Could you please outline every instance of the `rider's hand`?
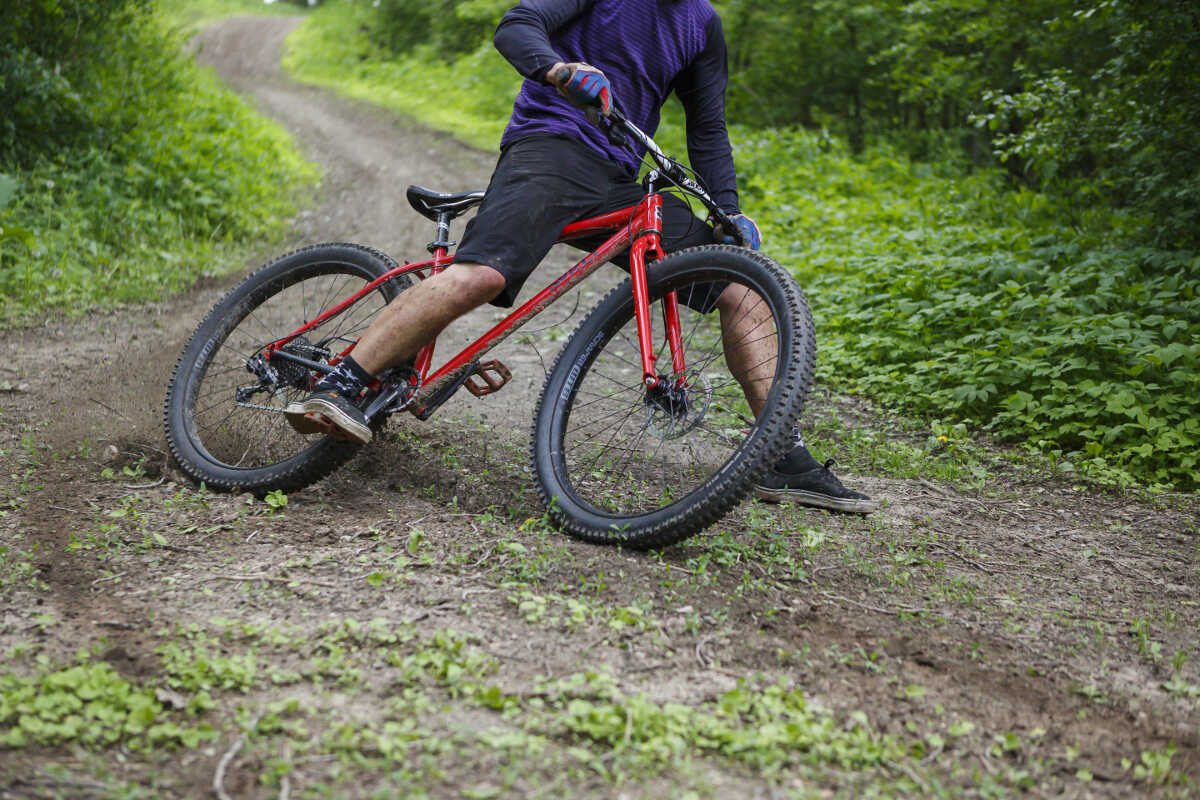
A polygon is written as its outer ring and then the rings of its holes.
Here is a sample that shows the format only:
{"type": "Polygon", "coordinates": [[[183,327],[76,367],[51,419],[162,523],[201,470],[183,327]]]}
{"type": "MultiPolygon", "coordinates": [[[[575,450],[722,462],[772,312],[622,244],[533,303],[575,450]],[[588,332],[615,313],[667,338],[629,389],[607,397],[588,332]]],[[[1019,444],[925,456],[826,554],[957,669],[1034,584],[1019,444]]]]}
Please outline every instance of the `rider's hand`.
{"type": "Polygon", "coordinates": [[[611,86],[606,76],[599,70],[585,63],[575,63],[565,64],[560,62],[551,67],[547,74],[547,80],[558,88],[559,92],[575,105],[585,109],[594,123],[599,113],[607,117],[611,111],[611,86]]]}
{"type": "MultiPolygon", "coordinates": [[[[737,214],[729,218],[742,236],[742,246],[752,250],[757,250],[761,247],[762,238],[761,231],[755,222],[747,216],[742,214],[737,214]]],[[[717,224],[714,228],[714,237],[719,243],[730,244],[736,244],[735,238],[730,234],[722,230],[721,224],[717,224]]]]}

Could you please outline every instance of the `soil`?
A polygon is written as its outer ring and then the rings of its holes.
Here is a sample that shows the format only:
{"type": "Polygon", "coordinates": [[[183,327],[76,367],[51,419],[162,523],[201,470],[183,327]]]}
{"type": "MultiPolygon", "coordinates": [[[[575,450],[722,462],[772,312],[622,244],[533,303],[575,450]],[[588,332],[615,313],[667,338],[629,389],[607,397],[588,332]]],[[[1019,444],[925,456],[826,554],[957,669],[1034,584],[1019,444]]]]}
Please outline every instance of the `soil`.
{"type": "MultiPolygon", "coordinates": [[[[1195,496],[1132,496],[1078,485],[998,447],[976,442],[986,471],[980,478],[949,481],[851,456],[838,471],[848,484],[888,501],[880,512],[863,518],[748,503],[712,529],[658,555],[587,546],[545,529],[528,474],[526,448],[533,403],[555,350],[606,285],[561,303],[497,353],[515,378],[495,397],[457,396],[430,421],[400,420],[336,475],[288,500],[278,513],[253,498],[198,493],[167,462],[160,405],[176,356],[193,328],[237,275],[154,304],[0,333],[0,452],[3,456],[0,583],[8,602],[0,619],[0,651],[13,675],[35,673],[34,652],[63,663],[89,648],[136,684],[167,688],[160,648],[193,625],[211,632],[230,619],[315,635],[328,620],[379,618],[412,625],[419,635],[458,630],[498,667],[490,679],[511,694],[530,693],[540,680],[609,669],[622,693],[695,706],[737,686],[760,687],[782,680],[842,720],[861,710],[872,727],[922,750],[911,766],[876,769],[881,793],[988,793],[1110,797],[1188,793],[1200,775],[1200,517],[1195,496]],[[561,622],[567,599],[592,609],[580,626],[561,622]],[[22,552],[42,589],[13,577],[22,552]],[[643,624],[617,624],[612,609],[636,609],[643,624]],[[1155,754],[1171,753],[1168,769],[1150,769],[1155,754]]],[[[197,37],[197,57],[292,133],[324,173],[308,210],[297,215],[282,249],[319,241],[359,241],[399,257],[419,258],[434,231],[403,199],[409,183],[448,192],[485,187],[495,158],[412,122],[290,80],[278,70],[280,47],[296,19],[244,17],[224,21],[197,37]]],[[[693,753],[688,772],[635,772],[618,781],[596,769],[571,769],[570,736],[547,757],[494,753],[469,735],[500,723],[500,715],[450,699],[425,721],[435,735],[467,743],[462,761],[442,753],[417,784],[433,796],[541,795],[647,796],[691,789],[708,797],[854,794],[855,779],[836,769],[766,771],[709,754],[693,753]]],[[[158,796],[209,796],[215,775],[238,736],[234,715],[299,691],[261,681],[243,692],[214,688],[216,741],[167,757],[90,755],[72,746],[0,751],[0,796],[104,796],[124,785],[158,796]]],[[[343,692],[333,681],[308,688],[312,740],[344,723],[368,730],[385,718],[396,687],[378,670],[343,692]]],[[[923,436],[849,398],[819,394],[811,415],[836,421],[814,435],[823,452],[839,452],[839,431],[867,431],[881,450],[921,460],[923,436]]],[[[299,794],[373,797],[403,784],[394,772],[365,769],[357,779],[337,771],[338,757],[319,748],[291,761],[289,789],[299,794]]],[[[227,759],[222,788],[235,797],[277,796],[280,782],[262,778],[282,741],[265,735],[227,759]]],[[[460,342],[501,316],[485,308],[458,328],[460,342]]],[[[288,653],[260,647],[260,669],[290,663],[288,653]]],[[[571,257],[555,252],[534,283],[571,257]]]]}

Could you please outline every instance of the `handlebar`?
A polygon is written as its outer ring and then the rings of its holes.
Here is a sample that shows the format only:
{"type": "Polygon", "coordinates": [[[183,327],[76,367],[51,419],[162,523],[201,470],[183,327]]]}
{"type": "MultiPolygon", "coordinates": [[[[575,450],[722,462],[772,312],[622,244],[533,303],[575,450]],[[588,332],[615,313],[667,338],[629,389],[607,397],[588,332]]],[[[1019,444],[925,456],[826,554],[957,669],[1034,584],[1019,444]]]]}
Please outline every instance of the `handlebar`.
{"type": "Polygon", "coordinates": [[[701,201],[709,210],[711,219],[721,228],[723,233],[733,237],[738,245],[744,245],[745,241],[740,231],[726,212],[720,208],[704,188],[688,174],[687,170],[677,161],[666,154],[651,137],[635,126],[614,105],[609,115],[609,139],[613,140],[612,131],[628,135],[643,146],[654,162],[663,176],[701,201]]]}

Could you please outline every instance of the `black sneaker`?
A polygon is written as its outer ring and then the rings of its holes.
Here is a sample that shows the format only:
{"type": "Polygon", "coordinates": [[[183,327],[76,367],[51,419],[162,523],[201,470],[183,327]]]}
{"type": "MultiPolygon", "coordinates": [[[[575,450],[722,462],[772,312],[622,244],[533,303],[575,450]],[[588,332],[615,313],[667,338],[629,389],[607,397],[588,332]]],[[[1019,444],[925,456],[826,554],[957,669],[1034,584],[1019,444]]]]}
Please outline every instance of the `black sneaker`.
{"type": "Polygon", "coordinates": [[[792,502],[805,506],[850,513],[867,514],[879,509],[881,503],[861,493],[846,489],[829,468],[833,463],[832,458],[822,466],[796,473],[787,473],[772,469],[755,489],[756,497],[771,502],[792,502]]]}
{"type": "Polygon", "coordinates": [[[284,411],[287,420],[296,431],[302,434],[321,433],[340,439],[366,444],[372,440],[372,433],[365,414],[334,388],[315,391],[302,400],[289,404],[284,411]]]}

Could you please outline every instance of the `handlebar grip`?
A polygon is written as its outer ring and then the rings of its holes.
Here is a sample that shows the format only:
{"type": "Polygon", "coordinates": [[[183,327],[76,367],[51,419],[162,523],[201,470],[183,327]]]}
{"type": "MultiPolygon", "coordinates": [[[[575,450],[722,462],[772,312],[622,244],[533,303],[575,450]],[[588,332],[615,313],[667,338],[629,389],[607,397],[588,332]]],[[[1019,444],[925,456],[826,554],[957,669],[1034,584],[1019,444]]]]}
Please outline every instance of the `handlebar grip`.
{"type": "Polygon", "coordinates": [[[741,229],[735,224],[730,216],[721,209],[716,209],[710,217],[715,227],[720,229],[721,235],[721,240],[726,243],[725,240],[732,239],[732,243],[738,246],[746,246],[745,238],[741,229]]]}

